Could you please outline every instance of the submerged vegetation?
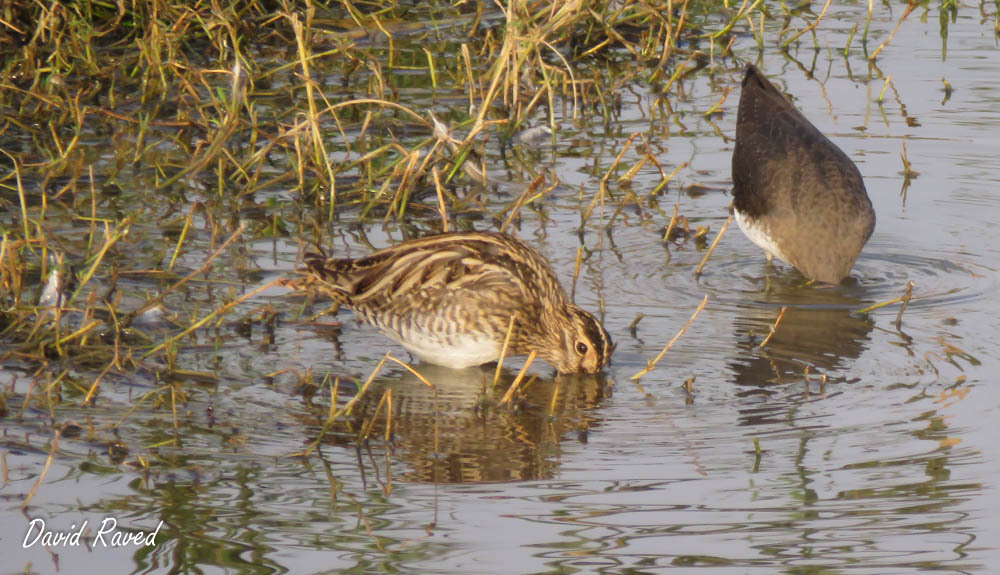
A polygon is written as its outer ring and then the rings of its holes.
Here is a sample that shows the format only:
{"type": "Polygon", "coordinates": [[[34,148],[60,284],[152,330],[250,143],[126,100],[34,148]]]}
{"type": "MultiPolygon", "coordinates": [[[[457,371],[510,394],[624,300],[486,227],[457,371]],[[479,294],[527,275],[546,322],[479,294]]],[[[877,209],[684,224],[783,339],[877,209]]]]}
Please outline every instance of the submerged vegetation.
{"type": "MultiPolygon", "coordinates": [[[[685,130],[678,102],[686,100],[685,81],[695,75],[711,76],[718,90],[699,113],[710,121],[732,92],[732,73],[767,49],[812,52],[820,48],[815,35],[830,7],[780,2],[622,1],[401,2],[390,0],[315,2],[236,1],[173,3],[166,0],[59,3],[13,0],[0,7],[0,231],[0,361],[14,382],[0,389],[0,417],[15,417],[29,408],[49,413],[59,430],[61,406],[88,406],[114,381],[148,382],[145,395],[129,398],[114,427],[141,409],[167,409],[177,427],[179,409],[195,385],[217,381],[218,375],[186,365],[186,352],[220,347],[247,334],[266,343],[280,317],[295,313],[294,305],[281,310],[257,297],[275,284],[260,256],[279,245],[328,246],[346,230],[364,236],[366,223],[384,223],[404,236],[444,229],[517,227],[521,211],[534,210],[545,220],[549,194],[561,183],[524,157],[526,141],[558,142],[560,125],[576,123],[611,131],[631,85],[640,84],[655,95],[648,114],[663,139],[685,130]],[[485,161],[500,155],[503,171],[485,161]],[[753,40],[734,53],[738,38],[753,40]]],[[[666,226],[665,244],[683,227],[691,241],[706,242],[707,229],[694,232],[662,194],[685,165],[664,165],[657,159],[657,143],[634,134],[613,157],[590,158],[599,186],[575,199],[581,227],[609,231],[633,210],[657,212],[666,226]],[[651,190],[632,189],[631,180],[640,170],[655,170],[661,182],[651,190]]],[[[898,24],[886,38],[870,35],[871,2],[844,49],[860,49],[879,79],[877,60],[906,19],[940,13],[945,31],[956,4],[891,6],[898,24]]],[[[330,421],[349,412],[354,403],[337,408],[338,379],[322,378],[333,392],[330,421]]],[[[306,387],[320,385],[308,371],[298,375],[306,387]]],[[[576,263],[589,256],[581,246],[576,263]]]]}

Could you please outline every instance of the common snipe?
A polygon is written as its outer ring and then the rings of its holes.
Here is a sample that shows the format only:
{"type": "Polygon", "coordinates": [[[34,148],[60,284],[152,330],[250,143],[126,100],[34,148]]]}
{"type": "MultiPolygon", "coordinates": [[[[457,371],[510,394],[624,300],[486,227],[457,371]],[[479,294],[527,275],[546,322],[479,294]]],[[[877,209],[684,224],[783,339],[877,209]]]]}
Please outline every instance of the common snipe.
{"type": "Polygon", "coordinates": [[[738,111],[735,146],[732,159],[732,172],[735,218],[746,236],[768,253],[794,266],[811,280],[837,284],[847,275],[875,227],[875,215],[858,168],[845,153],[826,137],[779,91],[752,65],[746,65],[738,111]]]}
{"type": "Polygon", "coordinates": [[[610,336],[596,318],[570,301],[547,261],[530,245],[505,234],[486,232],[452,232],[413,240],[355,259],[334,259],[311,253],[305,256],[306,276],[285,284],[296,290],[318,290],[348,308],[424,361],[453,368],[464,368],[498,360],[513,316],[514,322],[506,355],[524,355],[534,351],[562,373],[583,372],[596,373],[607,363],[613,350],[610,336]]]}

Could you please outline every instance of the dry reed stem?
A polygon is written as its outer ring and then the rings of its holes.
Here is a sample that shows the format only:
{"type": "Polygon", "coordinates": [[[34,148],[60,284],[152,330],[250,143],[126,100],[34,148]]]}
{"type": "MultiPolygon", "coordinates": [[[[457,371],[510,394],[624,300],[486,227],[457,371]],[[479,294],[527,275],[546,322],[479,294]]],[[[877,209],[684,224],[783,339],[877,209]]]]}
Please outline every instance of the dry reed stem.
{"type": "Polygon", "coordinates": [[[391,353],[387,355],[387,359],[396,363],[406,369],[423,383],[431,388],[437,387],[408,363],[392,356],[391,353]]]}
{"type": "MultiPolygon", "coordinates": [[[[891,41],[900,28],[902,24],[905,20],[919,4],[915,2],[911,2],[887,39],[873,52],[869,58],[870,61],[874,61],[878,55],[891,41]]],[[[866,36],[867,34],[867,24],[866,26],[866,36]]]]}
{"type": "MultiPolygon", "coordinates": [[[[90,331],[94,328],[104,323],[100,320],[92,320],[92,321],[81,327],[75,331],[56,340],[55,344],[58,348],[62,345],[77,338],[85,336],[90,331]]],[[[60,352],[60,356],[65,355],[60,352]]]]}
{"type": "Polygon", "coordinates": [[[686,61],[680,66],[676,70],[661,91],[664,94],[668,93],[670,88],[681,76],[686,70],[688,65],[694,60],[698,53],[692,53],[686,61]]]}
{"type": "Polygon", "coordinates": [[[647,367],[638,373],[631,377],[631,380],[637,381],[654,369],[656,365],[673,346],[692,324],[700,312],[704,309],[708,302],[709,296],[705,295],[703,299],[695,311],[687,322],[675,336],[670,340],[659,354],[652,360],[647,361],[647,367]]]}
{"type": "Polygon", "coordinates": [[[468,108],[471,114],[475,107],[475,89],[476,87],[475,76],[472,65],[470,52],[467,44],[463,43],[461,47],[462,60],[465,66],[466,78],[468,85],[469,104],[468,108]]]}
{"type": "Polygon", "coordinates": [[[678,220],[679,204],[679,200],[675,203],[672,215],[662,239],[664,243],[668,243],[672,232],[676,226],[678,220]]]}
{"type": "Polygon", "coordinates": [[[912,169],[912,165],[908,158],[908,153],[907,148],[906,137],[904,136],[902,143],[902,149],[901,158],[904,170],[903,171],[904,178],[912,178],[917,176],[920,174],[912,169]]]}
{"type": "Polygon", "coordinates": [[[54,434],[52,445],[42,471],[23,502],[20,507],[23,511],[26,508],[37,492],[42,482],[46,476],[50,468],[59,444],[60,431],[56,430],[54,434]]]}
{"type": "Polygon", "coordinates": [[[112,360],[95,379],[91,385],[82,403],[83,407],[89,405],[91,400],[95,396],[100,383],[112,367],[116,367],[116,361],[112,360]]]}
{"type": "MultiPolygon", "coordinates": [[[[652,200],[665,186],[667,186],[678,173],[689,165],[689,161],[685,161],[676,167],[670,174],[663,176],[661,167],[661,180],[657,185],[650,193],[648,197],[652,200]]],[[[660,167],[659,162],[655,161],[655,157],[654,161],[659,169],[660,167]]]]}
{"type": "Polygon", "coordinates": [[[695,278],[700,277],[701,273],[709,258],[725,233],[729,225],[733,218],[733,216],[729,215],[719,232],[695,271],[695,278]]]}
{"type": "Polygon", "coordinates": [[[104,232],[105,242],[99,251],[93,258],[93,262],[86,272],[82,276],[74,293],[68,298],[67,303],[71,303],[89,282],[92,278],[110,248],[127,235],[131,227],[133,217],[129,216],[124,219],[115,229],[114,233],[111,232],[109,226],[106,222],[104,232]]]}
{"type": "Polygon", "coordinates": [[[793,42],[807,32],[816,28],[826,13],[831,3],[831,0],[827,0],[819,16],[809,25],[798,32],[781,44],[781,48],[786,48],[793,42]]]}
{"type": "Polygon", "coordinates": [[[561,379],[557,377],[555,381],[554,389],[549,408],[548,412],[548,416],[551,420],[555,415],[558,399],[560,392],[561,383],[561,379]]]}
{"type": "Polygon", "coordinates": [[[884,82],[883,87],[876,101],[878,103],[881,105],[884,101],[884,97],[887,91],[891,84],[891,74],[886,76],[884,82]]]}
{"type": "Polygon", "coordinates": [[[387,400],[391,403],[391,388],[388,388],[382,395],[374,411],[369,419],[363,426],[358,436],[358,441],[366,441],[373,427],[378,415],[386,404],[387,400]]]}
{"type": "Polygon", "coordinates": [[[630,183],[634,179],[636,175],[650,160],[650,154],[643,154],[638,161],[627,170],[625,174],[619,177],[615,182],[620,185],[630,183]]]}
{"type": "Polygon", "coordinates": [[[848,37],[842,52],[842,55],[846,58],[849,54],[849,50],[854,37],[859,26],[856,22],[848,34],[848,37]]]}
{"type": "Polygon", "coordinates": [[[611,165],[602,177],[599,183],[599,190],[588,206],[583,215],[581,223],[581,230],[589,219],[597,205],[601,207],[600,211],[603,222],[604,205],[604,201],[607,194],[607,183],[613,173],[617,168],[621,162],[624,155],[631,147],[638,133],[631,135],[617,155],[611,165]]]}
{"type": "MultiPolygon", "coordinates": [[[[579,118],[578,109],[577,83],[572,68],[569,63],[560,51],[550,43],[543,40],[542,44],[549,48],[556,57],[557,57],[562,61],[565,68],[570,79],[570,86],[572,93],[572,100],[573,104],[572,113],[572,118],[575,119],[579,118]]],[[[552,127],[554,132],[555,127],[554,124],[552,127]]]]}
{"type": "Polygon", "coordinates": [[[434,182],[439,204],[439,211],[441,218],[442,232],[449,232],[449,226],[447,210],[442,186],[437,168],[433,166],[432,171],[432,175],[434,182]]]}
{"type": "MultiPolygon", "coordinates": [[[[0,148],[0,152],[7,156],[12,161],[21,213],[21,218],[23,226],[24,240],[27,241],[31,238],[26,197],[22,182],[20,163],[16,157],[12,155],[2,148],[0,148]]],[[[30,250],[30,242],[28,245],[30,250]]]]}
{"type": "MultiPolygon", "coordinates": [[[[166,272],[172,272],[175,264],[180,254],[184,242],[190,229],[196,209],[202,206],[200,202],[192,203],[187,217],[185,218],[184,225],[180,234],[168,267],[166,272]]],[[[91,169],[91,183],[93,189],[93,179],[92,166],[91,169]]],[[[93,193],[91,197],[95,197],[93,193]]]]}
{"type": "MultiPolygon", "coordinates": [[[[386,412],[387,416],[386,427],[384,436],[384,440],[387,444],[391,440],[392,418],[393,410],[391,389],[390,387],[386,412]]],[[[389,452],[386,452],[387,462],[388,463],[389,452]]],[[[390,478],[390,484],[391,482],[391,476],[390,478]]]]}
{"type": "Polygon", "coordinates": [[[150,397],[163,393],[163,389],[158,388],[149,391],[140,396],[138,400],[134,402],[126,412],[112,427],[112,429],[118,429],[125,421],[133,413],[150,397]]]}
{"type": "Polygon", "coordinates": [[[874,4],[874,0],[868,0],[867,13],[865,27],[863,31],[862,42],[866,55],[867,53],[867,43],[870,26],[872,20],[874,4]]]}
{"type": "MultiPolygon", "coordinates": [[[[532,182],[519,196],[510,210],[500,228],[500,232],[506,232],[518,214],[522,206],[528,202],[528,196],[534,193],[545,179],[545,174],[539,174],[532,182]]],[[[530,201],[533,201],[545,193],[533,197],[530,201]]]]}
{"type": "Polygon", "coordinates": [[[910,301],[912,294],[913,281],[911,280],[907,285],[904,295],[887,301],[878,303],[853,311],[852,314],[864,314],[887,306],[906,301],[907,303],[910,301]]]}
{"type": "MultiPolygon", "coordinates": [[[[676,48],[677,40],[681,33],[686,22],[688,5],[690,0],[684,0],[681,8],[681,12],[675,29],[670,29],[670,24],[668,21],[668,33],[664,39],[664,46],[659,63],[659,69],[663,69],[666,65],[676,48]]],[[[672,9],[668,13],[668,17],[672,22],[672,9]]]]}
{"type": "Polygon", "coordinates": [[[500,355],[498,359],[494,377],[491,387],[495,387],[499,383],[502,372],[503,363],[507,352],[517,316],[516,312],[511,316],[508,328],[501,350],[500,355]]]}
{"type": "Polygon", "coordinates": [[[744,0],[743,4],[736,14],[723,29],[713,34],[708,35],[713,41],[718,38],[727,34],[735,25],[739,21],[754,10],[763,0],[756,0],[749,8],[745,8],[749,0],[744,0]]]}
{"type": "Polygon", "coordinates": [[[718,110],[723,105],[727,98],[731,90],[731,86],[726,86],[720,99],[702,115],[706,116],[710,116],[718,110]]]}
{"type": "Polygon", "coordinates": [[[508,405],[510,404],[517,389],[523,380],[526,374],[528,369],[537,356],[537,351],[533,350],[528,356],[524,365],[505,394],[500,403],[500,405],[508,405]]]}
{"type": "Polygon", "coordinates": [[[344,108],[356,106],[363,104],[372,104],[381,107],[386,107],[395,109],[403,112],[409,115],[427,129],[432,129],[433,127],[425,118],[410,108],[397,102],[380,98],[360,98],[329,105],[325,109],[319,113],[332,112],[344,108]]]}
{"type": "Polygon", "coordinates": [[[901,322],[902,316],[910,301],[912,296],[912,290],[914,285],[914,281],[910,280],[907,285],[902,301],[902,304],[898,312],[895,322],[895,326],[898,331],[901,327],[901,322]]]}
{"type": "Polygon", "coordinates": [[[770,331],[768,335],[759,345],[758,348],[760,349],[764,348],[775,334],[787,310],[787,306],[783,306],[780,311],[774,323],[770,327],[770,331]]]}
{"type": "Polygon", "coordinates": [[[577,248],[577,254],[575,259],[574,270],[572,278],[571,287],[570,300],[575,302],[575,291],[582,263],[584,248],[582,245],[577,248]]]}

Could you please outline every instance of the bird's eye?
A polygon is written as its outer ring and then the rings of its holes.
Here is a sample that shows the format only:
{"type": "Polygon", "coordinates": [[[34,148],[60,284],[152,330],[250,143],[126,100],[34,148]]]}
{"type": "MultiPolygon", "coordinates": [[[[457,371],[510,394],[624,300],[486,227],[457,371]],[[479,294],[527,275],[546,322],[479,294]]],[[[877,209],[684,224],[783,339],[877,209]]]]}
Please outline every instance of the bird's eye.
{"type": "Polygon", "coordinates": [[[579,354],[583,355],[587,353],[589,349],[589,348],[586,343],[585,343],[581,341],[576,343],[576,350],[579,354]]]}

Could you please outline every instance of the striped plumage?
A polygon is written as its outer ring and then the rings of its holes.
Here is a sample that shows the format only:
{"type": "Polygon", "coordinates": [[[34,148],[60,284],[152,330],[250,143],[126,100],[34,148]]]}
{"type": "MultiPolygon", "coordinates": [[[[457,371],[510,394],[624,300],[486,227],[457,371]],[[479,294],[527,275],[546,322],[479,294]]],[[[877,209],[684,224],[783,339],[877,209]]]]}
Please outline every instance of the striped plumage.
{"type": "Polygon", "coordinates": [[[453,368],[462,368],[497,360],[512,317],[517,314],[507,353],[510,357],[535,352],[562,373],[597,372],[609,361],[612,349],[610,336],[595,317],[569,301],[550,265],[535,249],[510,235],[488,232],[451,232],[409,241],[357,259],[336,259],[307,253],[308,276],[288,284],[296,290],[316,289],[348,308],[425,361],[453,368]]]}

